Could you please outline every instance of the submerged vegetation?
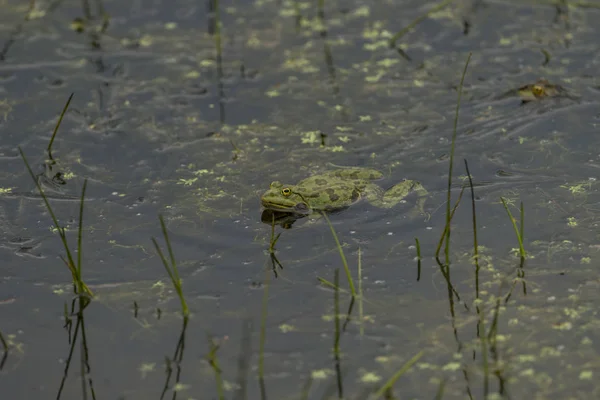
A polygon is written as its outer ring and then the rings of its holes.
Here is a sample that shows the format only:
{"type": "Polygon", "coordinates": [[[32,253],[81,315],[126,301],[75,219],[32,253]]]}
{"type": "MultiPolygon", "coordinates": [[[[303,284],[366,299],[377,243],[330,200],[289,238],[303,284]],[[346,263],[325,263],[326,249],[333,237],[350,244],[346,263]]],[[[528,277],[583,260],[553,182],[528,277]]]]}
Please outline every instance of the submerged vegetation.
{"type": "MultiPolygon", "coordinates": [[[[36,142],[18,141],[17,148],[37,191],[35,195],[0,186],[0,194],[21,200],[40,199],[62,246],[58,256],[70,271],[69,285],[51,285],[62,301],[62,318],[68,339],[55,398],[140,397],[180,398],[202,395],[234,400],[275,398],[368,400],[407,398],[508,399],[535,392],[545,399],[572,393],[599,393],[593,381],[598,279],[593,256],[599,247],[581,225],[596,227],[596,210],[590,200],[595,180],[552,175],[574,158],[567,141],[560,114],[587,108],[584,96],[576,96],[555,80],[569,64],[547,43],[538,44],[544,57],[535,73],[553,78],[547,81],[529,75],[504,97],[487,75],[521,58],[534,39],[502,34],[492,56],[470,39],[485,29],[476,23],[481,2],[468,7],[446,0],[425,6],[412,2],[374,6],[358,3],[343,11],[334,3],[255,1],[251,6],[207,0],[204,34],[184,25],[197,12],[192,7],[179,26],[172,20],[148,27],[148,34],[132,31],[115,41],[111,17],[101,0],[80,2],[80,15],[68,26],[90,42],[59,48],[65,55],[87,45],[79,66],[66,62],[75,80],[83,67],[95,67],[91,97],[70,94],[48,141],[44,140],[42,164],[30,163],[25,155],[34,152],[36,142]],[[428,220],[415,222],[399,211],[403,196],[383,211],[372,211],[368,204],[333,214],[314,206],[324,219],[315,223],[304,217],[266,209],[257,221],[259,194],[267,180],[299,175],[320,176],[327,164],[384,165],[390,178],[413,173],[430,180],[428,220]],[[563,265],[575,262],[581,271],[560,299],[544,281],[571,274],[563,265]],[[163,69],[126,68],[106,56],[117,49],[115,57],[150,58],[163,69]],[[427,43],[421,31],[452,31],[457,24],[463,28],[451,32],[451,54],[441,50],[448,42],[427,43]],[[547,235],[536,231],[547,219],[560,220],[561,230],[547,235]],[[56,185],[69,186],[82,178],[81,194],[70,199],[56,185]],[[400,23],[384,18],[403,8],[411,12],[400,23]],[[537,185],[542,181],[549,181],[569,202],[537,185]],[[269,15],[277,22],[258,27],[249,21],[269,15]],[[92,162],[103,146],[109,149],[103,156],[111,166],[92,162]],[[105,352],[115,358],[114,371],[105,367],[105,352]],[[78,202],[74,211],[58,203],[66,199],[78,202]],[[464,176],[458,172],[457,157],[464,158],[464,176]],[[79,371],[74,375],[71,363],[79,357],[79,371]],[[470,122],[458,122],[466,107],[470,122]],[[77,126],[65,132],[59,129],[65,122],[77,126]],[[231,337],[240,337],[239,349],[232,345],[231,337]],[[244,28],[238,44],[236,25],[244,28]],[[444,130],[452,119],[451,136],[444,130]],[[110,301],[111,289],[119,299],[110,301]]],[[[0,52],[0,72],[30,68],[10,62],[23,35],[64,3],[55,1],[48,9],[34,0],[0,52]]],[[[557,9],[552,33],[571,42],[585,16],[576,12],[588,3],[535,5],[540,13],[557,9]]],[[[0,373],[9,374],[26,351],[12,323],[0,327],[0,373]]],[[[0,129],[12,110],[25,102],[1,100],[0,129]]],[[[597,169],[597,161],[581,150],[577,155],[597,169]]],[[[35,224],[48,220],[35,208],[35,224]]],[[[14,79],[0,74],[0,87],[14,79]]],[[[44,304],[35,313],[53,314],[44,304]]],[[[46,87],[39,96],[52,98],[46,87]]]]}

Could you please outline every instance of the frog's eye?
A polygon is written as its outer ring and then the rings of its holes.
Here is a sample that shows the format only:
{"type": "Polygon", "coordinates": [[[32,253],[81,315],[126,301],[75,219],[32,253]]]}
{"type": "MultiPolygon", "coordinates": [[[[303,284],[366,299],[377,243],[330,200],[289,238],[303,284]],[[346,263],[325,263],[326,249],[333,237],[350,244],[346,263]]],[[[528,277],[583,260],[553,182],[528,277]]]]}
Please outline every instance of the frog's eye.
{"type": "Polygon", "coordinates": [[[542,97],[544,94],[544,87],[545,86],[536,84],[532,88],[532,94],[536,97],[542,97]]]}
{"type": "Polygon", "coordinates": [[[291,189],[286,187],[281,190],[282,195],[287,196],[291,195],[292,192],[291,189]]]}

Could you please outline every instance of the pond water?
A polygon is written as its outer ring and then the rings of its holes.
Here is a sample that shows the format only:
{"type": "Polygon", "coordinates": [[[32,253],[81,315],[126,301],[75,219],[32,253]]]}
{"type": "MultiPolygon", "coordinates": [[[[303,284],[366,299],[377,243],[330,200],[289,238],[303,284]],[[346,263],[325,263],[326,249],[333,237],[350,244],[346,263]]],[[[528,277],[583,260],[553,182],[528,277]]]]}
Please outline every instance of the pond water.
{"type": "Polygon", "coordinates": [[[315,1],[237,0],[35,1],[0,0],[0,330],[7,352],[0,345],[0,388],[5,398],[118,399],[178,398],[193,399],[368,399],[404,366],[408,367],[383,398],[589,399],[599,397],[600,221],[600,139],[599,133],[600,2],[453,1],[441,3],[401,0],[370,3],[356,0],[315,1]],[[261,221],[261,195],[275,179],[288,184],[340,167],[373,167],[385,175],[377,184],[386,189],[405,179],[418,180],[428,191],[424,215],[414,215],[415,195],[392,208],[378,208],[364,201],[329,215],[359,294],[353,301],[333,234],[324,218],[304,218],[275,225],[261,221]],[[79,313],[63,242],[19,152],[21,147],[65,234],[76,261],[81,189],[87,178],[82,228],[82,278],[95,296],[79,313]],[[435,253],[445,225],[449,164],[459,85],[469,54],[457,126],[452,175],[452,206],[466,187],[452,221],[446,274],[444,248],[437,263],[435,253]],[[166,250],[158,215],[164,218],[191,317],[184,323],[177,293],[150,238],[166,250]],[[70,93],[73,97],[48,156],[47,146],[70,93]],[[473,204],[475,208],[479,269],[474,259],[473,204]],[[523,261],[519,255],[520,204],[523,208],[523,261]],[[338,293],[323,281],[333,282],[336,269],[340,272],[338,293]],[[474,192],[473,203],[464,161],[468,161],[474,192]],[[415,238],[419,240],[421,260],[419,268],[415,238]],[[389,40],[409,26],[393,45],[389,40]],[[271,252],[272,233],[280,235],[271,252]]]}

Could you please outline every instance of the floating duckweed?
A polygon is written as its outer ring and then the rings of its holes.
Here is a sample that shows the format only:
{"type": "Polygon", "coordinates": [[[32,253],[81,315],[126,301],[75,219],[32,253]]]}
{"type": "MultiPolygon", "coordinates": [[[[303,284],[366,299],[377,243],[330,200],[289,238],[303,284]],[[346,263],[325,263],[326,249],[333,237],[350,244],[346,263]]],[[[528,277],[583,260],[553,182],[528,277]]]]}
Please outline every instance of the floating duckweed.
{"type": "Polygon", "coordinates": [[[178,26],[179,25],[175,22],[167,22],[166,24],[165,22],[164,28],[167,30],[175,30],[178,26]]]}
{"type": "Polygon", "coordinates": [[[361,122],[367,122],[372,120],[372,117],[370,115],[366,115],[362,116],[363,115],[359,116],[360,123],[361,122]]]}
{"type": "Polygon", "coordinates": [[[378,21],[374,23],[372,28],[367,28],[363,30],[363,34],[362,35],[364,39],[376,39],[379,37],[381,29],[383,26],[382,22],[378,21]]]}
{"type": "Polygon", "coordinates": [[[297,11],[293,8],[283,8],[279,11],[279,15],[284,18],[289,17],[295,17],[298,15],[297,11]]]}
{"type": "Polygon", "coordinates": [[[398,63],[399,63],[399,60],[397,59],[393,59],[387,58],[377,62],[377,65],[387,68],[389,68],[398,63]]]}
{"type": "Polygon", "coordinates": [[[521,376],[533,376],[535,373],[534,369],[530,368],[522,371],[520,373],[521,376]]]}
{"type": "Polygon", "coordinates": [[[344,132],[348,132],[353,130],[354,129],[350,127],[336,126],[336,130],[344,132]]]}
{"type": "Polygon", "coordinates": [[[346,143],[348,143],[351,139],[347,136],[342,136],[338,138],[341,142],[346,143]]]}
{"type": "Polygon", "coordinates": [[[152,45],[153,43],[153,38],[149,35],[144,35],[140,38],[139,43],[141,47],[148,47],[152,45]]]}
{"type": "Polygon", "coordinates": [[[301,139],[301,143],[306,144],[320,144],[321,142],[321,132],[319,131],[309,131],[301,134],[302,138],[301,139]]]}
{"type": "Polygon", "coordinates": [[[283,324],[279,325],[279,330],[284,333],[292,332],[297,330],[295,326],[288,324],[283,324]]]}
{"type": "Polygon", "coordinates": [[[64,288],[57,287],[52,290],[53,293],[59,295],[63,295],[65,292],[64,288]]]}
{"type": "Polygon", "coordinates": [[[376,373],[370,372],[366,372],[368,373],[364,373],[360,378],[360,381],[364,383],[372,383],[379,382],[382,378],[378,375],[376,373]]]}
{"type": "Polygon", "coordinates": [[[187,389],[191,386],[189,384],[177,383],[173,386],[173,391],[176,392],[182,391],[187,389]]]}
{"type": "Polygon", "coordinates": [[[156,363],[143,363],[139,366],[138,371],[141,373],[142,377],[142,378],[146,378],[147,374],[155,370],[156,363]]]}
{"type": "Polygon", "coordinates": [[[562,353],[558,348],[547,346],[546,346],[541,349],[540,356],[543,357],[559,357],[563,354],[562,353]]]}
{"type": "Polygon", "coordinates": [[[511,335],[503,335],[498,334],[495,338],[497,342],[507,342],[511,337],[511,335]]]}
{"type": "MultiPolygon", "coordinates": [[[[300,25],[304,28],[308,29],[314,32],[320,32],[326,30],[326,26],[320,18],[308,19],[310,18],[306,18],[301,20],[300,25]]],[[[330,25],[336,25],[335,20],[334,21],[333,19],[328,21],[330,25]]]]}
{"type": "Polygon", "coordinates": [[[212,67],[215,65],[215,61],[210,59],[204,59],[198,64],[202,67],[212,67]]]}
{"type": "Polygon", "coordinates": [[[320,379],[318,380],[326,379],[330,376],[331,376],[335,373],[330,369],[323,369],[319,370],[315,370],[311,371],[311,375],[312,379],[320,379]]]}
{"type": "Polygon", "coordinates": [[[565,315],[573,319],[577,319],[581,317],[580,312],[574,309],[566,308],[563,310],[565,315]]]}
{"type": "Polygon", "coordinates": [[[591,182],[587,181],[585,182],[581,182],[577,184],[571,185],[561,185],[560,187],[568,190],[573,194],[584,194],[591,186],[591,182]]]}
{"type": "Polygon", "coordinates": [[[282,94],[277,90],[273,89],[266,92],[265,93],[266,96],[271,98],[280,96],[282,94]]]}
{"type": "Polygon", "coordinates": [[[380,40],[372,43],[368,43],[364,44],[363,48],[366,50],[371,51],[375,51],[384,48],[388,48],[389,45],[387,40],[380,40]]]}
{"type": "Polygon", "coordinates": [[[558,323],[553,326],[554,329],[559,330],[567,331],[572,329],[572,323],[568,321],[566,321],[564,322],[558,323]]]}
{"type": "Polygon", "coordinates": [[[593,371],[587,370],[583,371],[582,370],[580,374],[579,375],[579,379],[582,380],[591,380],[593,376],[593,371]]]}
{"type": "Polygon", "coordinates": [[[324,315],[320,317],[322,318],[321,319],[326,322],[330,322],[334,320],[334,315],[324,315]]]}
{"type": "Polygon", "coordinates": [[[12,192],[12,188],[0,188],[0,194],[7,194],[12,192]]]}
{"type": "Polygon", "coordinates": [[[251,34],[246,43],[249,48],[260,48],[261,46],[261,42],[257,35],[255,34],[251,34]]]}
{"type": "Polygon", "coordinates": [[[580,343],[583,345],[590,345],[594,342],[588,337],[584,337],[581,341],[580,343]]]}
{"type": "Polygon", "coordinates": [[[164,282],[163,282],[159,280],[160,281],[155,282],[152,286],[152,289],[159,288],[163,289],[165,286],[164,282]]]}
{"type": "Polygon", "coordinates": [[[35,7],[29,12],[28,17],[28,19],[32,20],[35,19],[43,18],[46,14],[46,12],[45,10],[35,7]]]}
{"type": "Polygon", "coordinates": [[[302,56],[295,57],[289,56],[291,57],[286,59],[281,68],[288,70],[292,70],[308,74],[317,73],[320,69],[312,65],[310,60],[302,56]]]}
{"type": "Polygon", "coordinates": [[[385,72],[383,71],[379,71],[376,75],[368,76],[365,77],[365,81],[369,83],[375,83],[379,81],[385,74],[385,72]]]}
{"type": "Polygon", "coordinates": [[[578,226],[578,223],[576,218],[574,217],[568,217],[567,219],[567,223],[569,227],[574,227],[578,226]]]}
{"type": "Polygon", "coordinates": [[[196,79],[200,77],[200,72],[198,71],[190,71],[183,75],[184,79],[196,79]]]}
{"type": "Polygon", "coordinates": [[[365,5],[359,7],[355,10],[352,13],[353,16],[362,17],[368,17],[370,14],[370,10],[369,6],[365,5]]]}
{"type": "Polygon", "coordinates": [[[198,180],[198,178],[182,179],[180,178],[177,183],[178,185],[191,186],[198,180]]]}
{"type": "Polygon", "coordinates": [[[442,370],[447,371],[455,371],[460,370],[461,366],[461,363],[456,362],[452,362],[447,364],[442,368],[442,370]]]}
{"type": "Polygon", "coordinates": [[[536,361],[537,357],[535,355],[529,354],[523,354],[517,356],[517,360],[519,363],[532,362],[536,361]]]}

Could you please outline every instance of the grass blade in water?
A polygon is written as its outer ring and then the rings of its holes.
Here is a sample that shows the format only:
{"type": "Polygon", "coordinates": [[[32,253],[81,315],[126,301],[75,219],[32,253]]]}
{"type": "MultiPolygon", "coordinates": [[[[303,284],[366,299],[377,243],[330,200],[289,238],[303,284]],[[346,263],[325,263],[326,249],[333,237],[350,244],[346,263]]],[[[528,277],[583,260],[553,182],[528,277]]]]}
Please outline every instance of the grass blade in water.
{"type": "Polygon", "coordinates": [[[67,110],[74,95],[73,91],[67,101],[61,113],[52,135],[48,145],[47,148],[48,155],[52,158],[51,153],[52,146],[59,128],[62,122],[63,118],[66,113],[67,110]]]}
{"type": "Polygon", "coordinates": [[[352,277],[344,254],[343,249],[339,241],[336,233],[330,221],[325,212],[322,212],[322,214],[329,226],[335,241],[342,260],[343,265],[347,278],[351,294],[354,298],[356,296],[356,292],[352,277]]]}
{"type": "Polygon", "coordinates": [[[159,215],[159,220],[161,224],[162,232],[168,249],[171,265],[170,265],[159,246],[155,238],[153,236],[151,239],[160,258],[168,274],[180,300],[182,312],[185,319],[189,316],[189,309],[182,290],[182,283],[178,273],[178,269],[166,227],[162,215],[159,215]]]}
{"type": "Polygon", "coordinates": [[[423,355],[425,351],[420,351],[403,365],[375,394],[370,397],[370,400],[374,400],[379,398],[385,394],[389,390],[390,390],[397,380],[413,366],[423,355]]]}

